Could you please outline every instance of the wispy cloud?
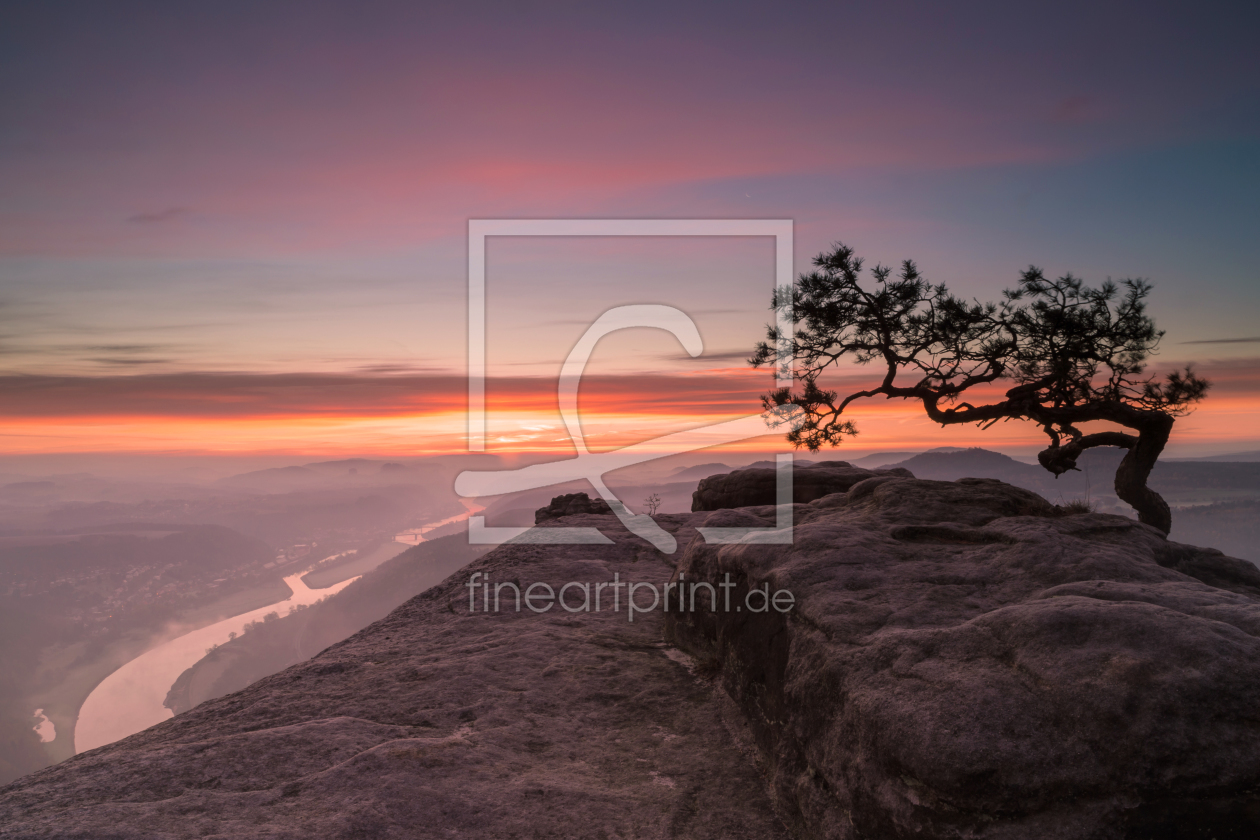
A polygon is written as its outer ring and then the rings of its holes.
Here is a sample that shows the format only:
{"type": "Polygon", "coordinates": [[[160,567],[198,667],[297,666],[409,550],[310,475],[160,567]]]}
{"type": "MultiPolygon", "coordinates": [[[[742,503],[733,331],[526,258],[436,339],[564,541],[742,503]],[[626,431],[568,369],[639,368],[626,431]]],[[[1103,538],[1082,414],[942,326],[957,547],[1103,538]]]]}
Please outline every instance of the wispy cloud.
{"type": "Polygon", "coordinates": [[[157,364],[165,364],[170,362],[170,360],[164,359],[146,359],[119,357],[98,357],[86,359],[87,361],[99,364],[114,366],[139,366],[157,364]]]}
{"type": "Polygon", "coordinates": [[[362,365],[356,368],[356,372],[372,375],[392,375],[396,374],[417,375],[429,374],[442,371],[432,367],[414,365],[381,363],[375,364],[362,365]]]}
{"type": "Polygon", "coordinates": [[[127,222],[138,224],[149,224],[170,222],[186,216],[189,212],[188,208],[180,207],[171,207],[155,212],[142,212],[129,217],[127,222]]]}
{"type": "Polygon", "coordinates": [[[1255,337],[1245,337],[1187,341],[1179,343],[1184,344],[1191,345],[1208,344],[1227,344],[1250,343],[1260,343],[1260,336],[1255,337]]]}
{"type": "MultiPolygon", "coordinates": [[[[137,366],[175,363],[172,354],[181,353],[192,345],[155,342],[149,343],[69,343],[51,344],[32,341],[26,336],[6,344],[0,344],[0,354],[23,357],[28,361],[45,362],[49,360],[61,360],[73,364],[89,363],[116,366],[137,366]]],[[[7,337],[0,336],[1,343],[7,337]]]]}
{"type": "MultiPolygon", "coordinates": [[[[0,376],[0,392],[5,394],[4,414],[14,417],[104,417],[108,416],[199,417],[208,419],[337,416],[415,416],[464,410],[467,397],[467,379],[463,374],[443,373],[400,375],[326,374],[315,373],[259,374],[200,372],[194,373],[82,376],[0,376]]],[[[596,412],[693,413],[698,416],[756,410],[765,377],[716,372],[706,376],[647,374],[628,376],[590,375],[582,378],[582,406],[596,412]]],[[[552,411],[556,403],[556,381],[552,377],[491,377],[487,381],[487,406],[493,410],[552,411]]],[[[102,358],[103,362],[125,366],[136,363],[125,358],[102,358]]]]}
{"type": "MultiPolygon", "coordinates": [[[[738,350],[714,352],[703,352],[696,360],[707,363],[736,363],[742,367],[746,367],[748,358],[754,354],[750,348],[745,350],[738,350]]],[[[659,358],[675,360],[681,359],[685,360],[691,358],[682,353],[660,354],[659,358]]]]}
{"type": "Polygon", "coordinates": [[[86,345],[72,348],[90,351],[108,353],[147,353],[172,347],[172,345],[160,344],[102,344],[100,345],[86,345]]]}

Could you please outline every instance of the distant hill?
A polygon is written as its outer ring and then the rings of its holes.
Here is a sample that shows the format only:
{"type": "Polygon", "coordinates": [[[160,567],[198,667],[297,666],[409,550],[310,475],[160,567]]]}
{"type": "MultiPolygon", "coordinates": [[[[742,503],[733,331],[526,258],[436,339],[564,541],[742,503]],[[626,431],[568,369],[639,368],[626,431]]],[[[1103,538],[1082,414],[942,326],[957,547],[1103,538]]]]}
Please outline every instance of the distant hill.
{"type": "Polygon", "coordinates": [[[364,486],[348,485],[279,492],[264,491],[226,493],[207,499],[185,500],[178,497],[136,504],[105,502],[63,504],[29,521],[50,530],[93,529],[105,524],[136,522],[166,525],[197,523],[217,524],[263,540],[275,548],[310,540],[313,534],[352,539],[361,534],[396,532],[425,522],[442,519],[464,511],[448,482],[401,481],[393,471],[381,475],[381,481],[364,486]]]}
{"type": "Polygon", "coordinates": [[[671,473],[669,477],[671,481],[698,480],[715,474],[733,471],[733,467],[725,464],[715,462],[682,468],[671,473]]]}
{"type": "MultiPolygon", "coordinates": [[[[1021,462],[1000,453],[980,448],[973,448],[948,452],[926,452],[888,466],[906,467],[919,478],[947,481],[968,477],[994,478],[1031,490],[1056,503],[1086,498],[1100,504],[1106,511],[1132,515],[1131,509],[1115,497],[1113,486],[1114,474],[1125,452],[1112,446],[1086,450],[1078,462],[1080,469],[1056,477],[1038,465],[1021,462]]],[[[1248,499],[1260,499],[1260,462],[1167,461],[1161,460],[1153,470],[1149,485],[1175,507],[1248,499]]]]}
{"type": "Polygon", "coordinates": [[[870,469],[897,464],[921,454],[947,452],[955,452],[966,451],[962,447],[937,447],[926,452],[908,451],[896,451],[871,454],[857,458],[846,458],[837,450],[837,457],[852,464],[863,468],[870,469]]]}
{"type": "Polygon", "coordinates": [[[1214,547],[1230,555],[1251,561],[1260,565],[1260,501],[1250,499],[1190,507],[1175,508],[1173,512],[1173,526],[1170,538],[1178,542],[1214,547]]]}
{"type": "Polygon", "coordinates": [[[845,459],[855,466],[871,469],[904,461],[922,453],[910,451],[895,451],[893,452],[876,453],[858,458],[845,459]]]}
{"type": "Polygon", "coordinates": [[[290,466],[260,470],[231,476],[219,480],[216,484],[241,489],[287,490],[306,485],[319,478],[317,473],[307,467],[299,466],[290,466]]]}
{"type": "Polygon", "coordinates": [[[7,518],[13,523],[2,527],[40,527],[32,524],[32,516],[39,516],[36,511],[56,504],[101,502],[120,503],[139,503],[158,498],[204,499],[215,495],[215,489],[207,486],[103,478],[83,473],[44,476],[5,482],[0,487],[0,520],[7,518]]]}
{"type": "Polygon", "coordinates": [[[272,468],[233,475],[219,480],[215,485],[241,491],[275,493],[388,483],[427,483],[439,486],[449,484],[456,469],[449,464],[423,462],[409,465],[397,462],[362,459],[346,459],[337,461],[317,462],[304,465],[272,468]]]}
{"type": "Polygon", "coordinates": [[[987,477],[998,478],[1018,486],[1039,480],[1043,475],[1052,478],[1043,468],[1018,461],[1001,453],[980,448],[971,448],[948,451],[935,450],[918,454],[904,460],[882,465],[908,468],[917,478],[952,481],[964,477],[987,477]]]}
{"type": "MultiPolygon", "coordinates": [[[[777,468],[777,460],[759,460],[743,466],[735,467],[734,470],[761,468],[777,468]]],[[[793,458],[793,465],[797,467],[803,467],[813,465],[816,461],[797,458],[793,458]]]]}
{"type": "Polygon", "coordinates": [[[1165,459],[1169,461],[1223,462],[1260,462],[1260,450],[1249,451],[1194,458],[1177,458],[1165,459]]]}
{"type": "MultiPolygon", "coordinates": [[[[1184,543],[1215,547],[1227,553],[1260,564],[1260,462],[1231,459],[1239,456],[1220,456],[1216,459],[1196,461],[1160,460],[1150,478],[1150,486],[1162,494],[1174,509],[1172,539],[1184,543]]],[[[1114,473],[1125,453],[1115,447],[1090,449],[1077,461],[1081,469],[1056,477],[1038,465],[1022,462],[1001,453],[981,448],[947,448],[918,453],[880,453],[851,462],[866,468],[895,466],[907,468],[918,478],[950,482],[969,477],[994,478],[1037,493],[1055,504],[1084,499],[1102,511],[1134,516],[1132,509],[1114,495],[1114,473]],[[893,455],[909,455],[901,460],[887,461],[893,455]]]]}
{"type": "Polygon", "coordinates": [[[378,469],[386,463],[378,460],[359,458],[329,461],[317,462],[305,465],[307,468],[331,472],[349,472],[350,470],[363,471],[378,469]]]}
{"type": "Polygon", "coordinates": [[[0,550],[0,583],[54,580],[66,575],[83,573],[120,575],[135,574],[142,568],[152,568],[170,580],[211,576],[225,569],[246,564],[263,564],[272,558],[274,551],[261,541],[218,525],[166,526],[99,528],[97,532],[62,536],[53,543],[37,537],[23,543],[11,541],[0,550]]]}

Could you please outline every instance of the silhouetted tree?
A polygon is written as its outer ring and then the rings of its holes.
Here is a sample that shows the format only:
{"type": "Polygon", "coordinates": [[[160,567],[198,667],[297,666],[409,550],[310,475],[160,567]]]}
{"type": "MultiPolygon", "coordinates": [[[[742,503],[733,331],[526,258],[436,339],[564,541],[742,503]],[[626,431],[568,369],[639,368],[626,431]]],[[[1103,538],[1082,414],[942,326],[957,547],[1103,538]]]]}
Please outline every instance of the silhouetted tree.
{"type": "Polygon", "coordinates": [[[1145,484],[1178,418],[1205,396],[1210,384],[1188,368],[1161,378],[1141,376],[1147,358],[1156,352],[1162,335],[1144,309],[1151,286],[1143,280],[1126,280],[1092,289],[1070,274],[1052,281],[1031,266],[999,303],[968,302],[925,280],[912,261],[905,261],[898,276],[885,266],[874,267],[872,289],[859,283],[864,264],[849,247],[839,244],[814,259],[815,271],[801,276],[796,287],[776,289],[771,308],[787,315],[795,330],[784,342],[774,326],[749,360],[753,366],[776,364],[782,370],[795,363],[796,386],[773,391],[762,398],[766,409],[789,405],[804,409],[804,420],[786,435],[791,444],[814,451],[858,433],[843,411],[856,399],[879,396],[920,400],[929,418],[943,425],[975,423],[985,428],[1001,420],[1024,419],[1039,424],[1051,440],[1037,460],[1056,476],[1076,468],[1077,458],[1088,448],[1111,445],[1128,450],[1114,476],[1116,494],[1138,511],[1140,520],[1167,533],[1172,523],[1168,504],[1145,484]],[[842,397],[821,385],[819,377],[845,360],[882,366],[883,376],[878,386],[842,397]],[[1014,385],[988,403],[972,404],[961,399],[965,391],[1007,380],[1014,385]],[[1129,430],[1081,431],[1081,423],[1106,422],[1129,430]]]}

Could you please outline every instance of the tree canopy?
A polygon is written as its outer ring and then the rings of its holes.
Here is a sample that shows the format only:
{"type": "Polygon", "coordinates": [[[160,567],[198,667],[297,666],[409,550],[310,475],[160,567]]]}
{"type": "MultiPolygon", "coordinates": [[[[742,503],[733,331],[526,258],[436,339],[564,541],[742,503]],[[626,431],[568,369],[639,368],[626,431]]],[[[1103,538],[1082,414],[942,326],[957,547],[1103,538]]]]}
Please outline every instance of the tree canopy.
{"type": "Polygon", "coordinates": [[[943,425],[975,423],[986,428],[999,421],[1022,419],[1038,424],[1050,439],[1038,462],[1056,476],[1076,468],[1076,459],[1088,448],[1113,445],[1127,450],[1114,478],[1117,495],[1135,508],[1141,521],[1168,533],[1172,521],[1167,503],[1145,484],[1169,437],[1176,417],[1187,414],[1211,386],[1189,367],[1160,377],[1144,375],[1147,359],[1156,353],[1163,334],[1144,310],[1152,287],[1143,280],[1129,279],[1092,288],[1070,274],[1051,280],[1036,266],[1023,271],[1016,288],[1005,290],[1000,302],[967,301],[924,279],[913,261],[904,261],[899,272],[877,264],[863,286],[863,262],[848,245],[838,244],[814,259],[815,271],[802,275],[795,286],[776,289],[771,306],[795,326],[788,336],[772,325],[748,362],[755,366],[775,364],[785,378],[790,367],[796,384],[767,393],[761,400],[767,409],[796,405],[804,417],[786,436],[793,445],[814,451],[857,434],[856,426],[843,413],[857,399],[878,397],[920,400],[929,418],[943,425]],[[882,367],[882,379],[876,386],[842,396],[822,383],[823,376],[848,361],[882,367]],[[963,396],[971,389],[989,391],[993,400],[969,402],[963,396]],[[1079,426],[1096,421],[1120,427],[1087,433],[1079,426]],[[1002,381],[1012,385],[1000,397],[982,386],[1002,381]]]}

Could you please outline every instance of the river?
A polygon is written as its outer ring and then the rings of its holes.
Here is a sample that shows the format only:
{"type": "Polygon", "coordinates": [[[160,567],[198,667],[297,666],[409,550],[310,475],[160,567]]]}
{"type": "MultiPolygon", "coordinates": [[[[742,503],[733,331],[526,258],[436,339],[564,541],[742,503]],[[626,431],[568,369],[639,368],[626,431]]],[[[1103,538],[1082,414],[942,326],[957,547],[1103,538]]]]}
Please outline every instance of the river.
{"type": "Polygon", "coordinates": [[[394,541],[409,545],[417,545],[425,541],[424,534],[443,526],[465,520],[471,516],[484,510],[485,507],[474,503],[466,499],[461,499],[462,504],[466,507],[466,511],[439,521],[427,524],[419,528],[410,529],[395,535],[394,541]]]}
{"type": "Polygon", "coordinates": [[[352,578],[323,589],[311,589],[302,582],[302,572],[283,579],[293,593],[287,600],[254,610],[187,633],[145,652],[113,672],[92,691],[79,711],[74,740],[76,754],[113,742],[172,717],[174,713],[162,704],[175,680],[188,668],[204,657],[208,648],[229,641],[229,634],[243,632],[245,625],[275,611],[284,616],[290,607],[310,604],[338,592],[357,578],[352,578]]]}
{"type": "MultiPolygon", "coordinates": [[[[121,739],[172,717],[174,713],[162,704],[176,679],[205,655],[208,648],[229,641],[229,634],[243,632],[245,625],[274,611],[284,616],[290,607],[310,604],[336,593],[358,578],[354,577],[324,588],[312,589],[301,580],[309,569],[283,579],[292,592],[289,599],[189,632],[147,651],[110,674],[89,695],[79,712],[74,734],[75,753],[83,752],[121,739]]],[[[424,532],[465,519],[484,508],[465,500],[466,512],[398,534],[394,541],[411,545],[422,543],[424,532]]],[[[387,551],[375,562],[380,563],[389,556],[387,551]]]]}

